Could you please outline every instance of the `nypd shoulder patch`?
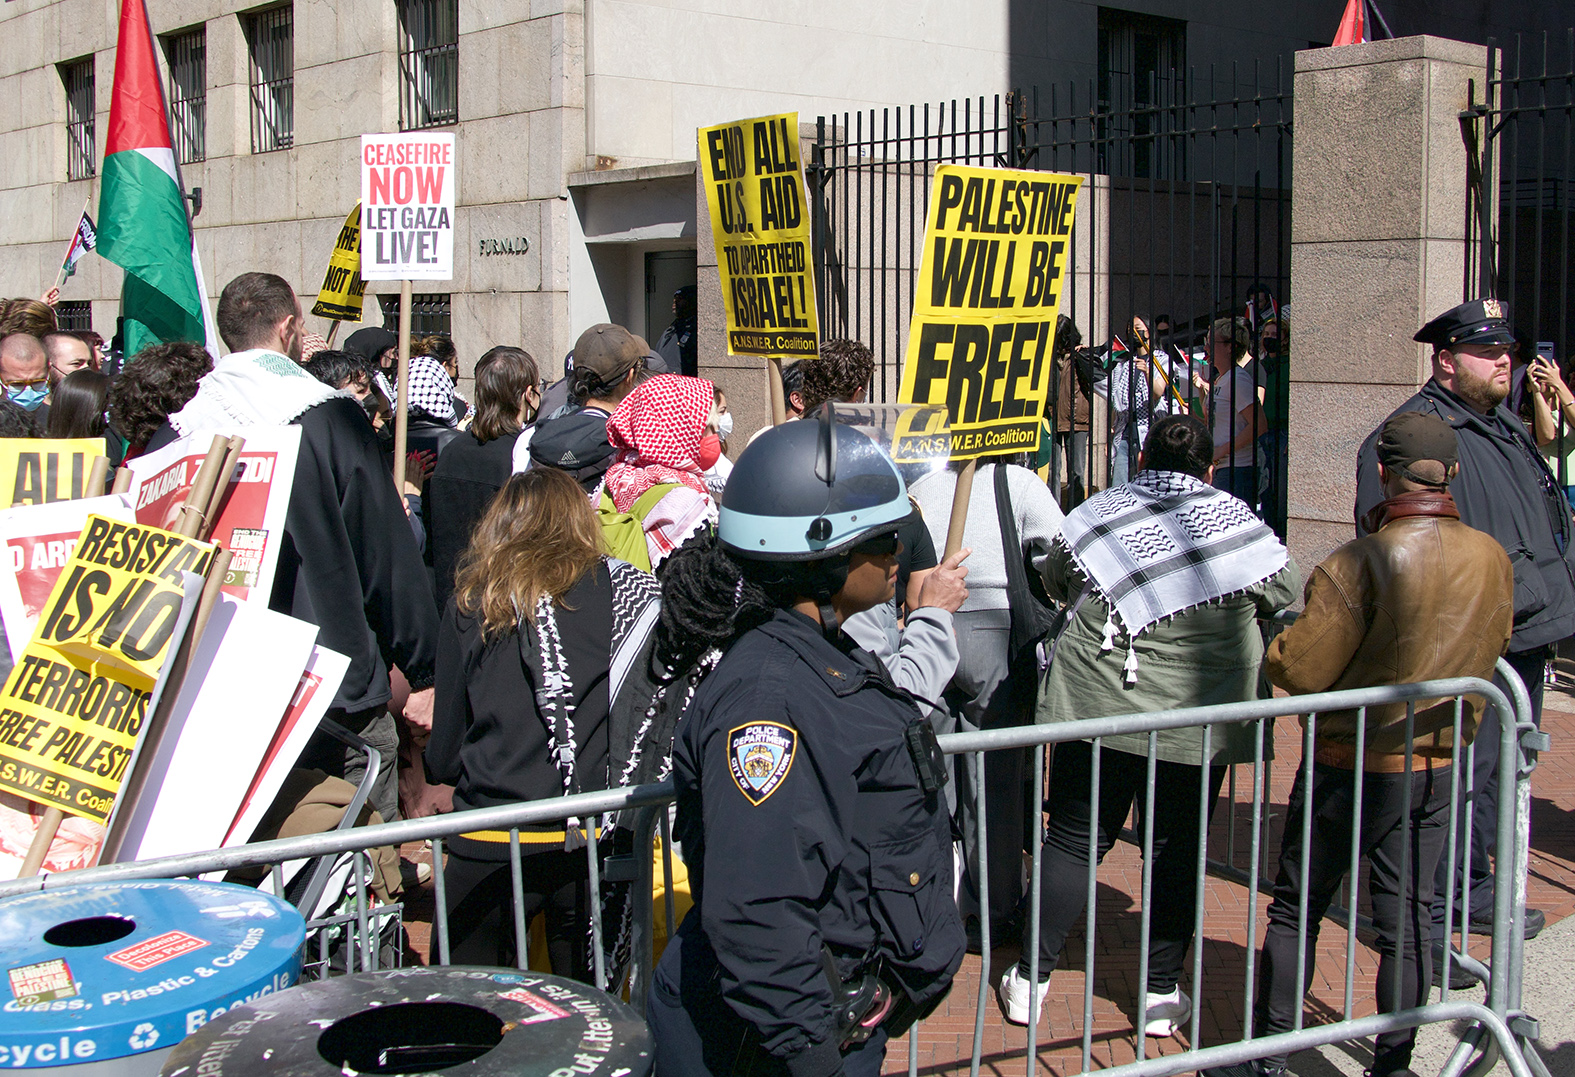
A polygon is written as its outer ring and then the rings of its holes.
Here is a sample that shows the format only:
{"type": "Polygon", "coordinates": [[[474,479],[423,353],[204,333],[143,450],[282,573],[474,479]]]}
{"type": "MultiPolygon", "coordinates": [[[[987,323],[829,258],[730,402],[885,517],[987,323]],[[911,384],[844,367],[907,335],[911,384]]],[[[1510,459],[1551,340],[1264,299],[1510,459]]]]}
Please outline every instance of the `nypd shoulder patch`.
{"type": "Polygon", "coordinates": [[[732,778],[742,794],[753,805],[760,805],[779,788],[791,769],[795,756],[798,736],[797,731],[788,726],[772,722],[759,722],[734,727],[729,734],[729,761],[732,778]]]}

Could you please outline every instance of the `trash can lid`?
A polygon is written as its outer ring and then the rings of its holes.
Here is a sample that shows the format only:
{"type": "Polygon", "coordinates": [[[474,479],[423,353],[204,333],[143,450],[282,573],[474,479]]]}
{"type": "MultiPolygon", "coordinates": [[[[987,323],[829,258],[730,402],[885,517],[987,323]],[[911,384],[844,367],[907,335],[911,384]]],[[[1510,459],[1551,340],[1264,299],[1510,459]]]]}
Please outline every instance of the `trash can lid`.
{"type": "Polygon", "coordinates": [[[418,1074],[462,1066],[468,1077],[540,1077],[571,1072],[599,1077],[643,1077],[651,1072],[653,1055],[647,1025],[629,1005],[586,984],[547,974],[474,966],[404,968],[332,978],[271,995],[225,1014],[179,1044],[164,1062],[163,1077],[336,1077],[344,1073],[418,1074]]]}
{"type": "Polygon", "coordinates": [[[232,1007],[288,987],[298,978],[305,931],[301,914],[290,904],[252,888],[224,883],[143,881],[87,884],[42,891],[0,901],[0,966],[6,978],[0,993],[0,1068],[36,1068],[101,1061],[168,1047],[232,1007]]]}

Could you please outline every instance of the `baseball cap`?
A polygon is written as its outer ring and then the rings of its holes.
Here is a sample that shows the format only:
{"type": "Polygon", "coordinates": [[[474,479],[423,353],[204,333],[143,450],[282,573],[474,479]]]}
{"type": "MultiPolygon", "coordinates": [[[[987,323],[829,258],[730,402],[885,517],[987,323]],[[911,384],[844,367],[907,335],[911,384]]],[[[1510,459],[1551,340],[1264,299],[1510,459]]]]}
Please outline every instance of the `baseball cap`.
{"type": "Polygon", "coordinates": [[[1411,481],[1435,487],[1447,485],[1447,480],[1443,483],[1414,474],[1411,469],[1418,463],[1428,461],[1440,463],[1447,473],[1458,461],[1458,446],[1456,432],[1452,426],[1437,416],[1420,412],[1403,412],[1388,419],[1381,428],[1377,445],[1377,458],[1381,464],[1398,470],[1411,481]]]}
{"type": "Polygon", "coordinates": [[[610,323],[601,323],[588,328],[579,336],[572,353],[575,373],[587,372],[593,374],[604,386],[615,386],[627,373],[651,353],[651,348],[644,339],[631,333],[623,326],[610,323]]]}

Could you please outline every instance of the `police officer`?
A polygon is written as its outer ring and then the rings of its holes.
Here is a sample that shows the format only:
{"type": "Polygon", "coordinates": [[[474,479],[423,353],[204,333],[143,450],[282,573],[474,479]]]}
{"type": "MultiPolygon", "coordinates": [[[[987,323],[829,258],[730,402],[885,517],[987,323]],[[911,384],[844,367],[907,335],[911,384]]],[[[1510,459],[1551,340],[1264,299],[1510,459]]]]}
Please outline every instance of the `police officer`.
{"type": "MultiPolygon", "coordinates": [[[[1461,471],[1449,487],[1464,524],[1493,536],[1506,550],[1514,572],[1514,631],[1506,659],[1522,679],[1530,697],[1533,720],[1540,724],[1544,668],[1555,644],[1575,633],[1575,536],[1567,500],[1521,421],[1504,403],[1512,386],[1510,351],[1515,339],[1503,305],[1494,299],[1478,299],[1455,306],[1423,326],[1413,338],[1432,347],[1432,378],[1393,414],[1415,411],[1438,416],[1455,429],[1461,471]]],[[[1494,878],[1491,859],[1497,839],[1499,726],[1496,711],[1488,709],[1477,732],[1473,779],[1475,796],[1460,809],[1473,813],[1472,842],[1457,853],[1471,864],[1470,911],[1473,931],[1490,931],[1494,901],[1494,878]]],[[[1365,533],[1362,520],[1385,496],[1377,473],[1379,431],[1375,430],[1360,449],[1355,515],[1359,534],[1365,533]]],[[[1448,874],[1456,875],[1456,902],[1460,902],[1460,864],[1440,863],[1435,890],[1433,936],[1442,942],[1448,874]]],[[[1533,938],[1546,922],[1542,910],[1526,909],[1525,935],[1533,938]]],[[[1466,986],[1472,978],[1457,966],[1454,987],[1466,986]]]]}
{"type": "Polygon", "coordinates": [[[965,945],[953,897],[951,838],[944,796],[945,762],[913,698],[893,685],[881,665],[839,630],[845,618],[893,597],[898,528],[911,512],[904,483],[890,460],[867,436],[821,418],[786,424],[767,432],[743,453],[723,497],[716,544],[675,553],[665,575],[660,646],[676,666],[713,664],[685,713],[674,748],[673,775],[678,791],[676,830],[690,874],[695,904],[658,964],[648,1005],[659,1073],[666,1075],[879,1075],[886,1042],[933,1009],[948,990],[965,945]]]}

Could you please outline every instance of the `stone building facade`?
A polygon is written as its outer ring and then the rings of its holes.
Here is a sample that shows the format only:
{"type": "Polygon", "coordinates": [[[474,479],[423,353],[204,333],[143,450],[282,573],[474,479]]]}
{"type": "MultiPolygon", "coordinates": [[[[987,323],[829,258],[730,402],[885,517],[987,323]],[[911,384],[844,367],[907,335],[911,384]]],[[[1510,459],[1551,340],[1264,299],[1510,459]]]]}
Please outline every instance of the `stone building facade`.
{"type": "MultiPolygon", "coordinates": [[[[695,279],[697,219],[693,169],[695,127],[737,117],[797,109],[807,124],[819,114],[1001,91],[1026,81],[1093,74],[1101,30],[1124,13],[1075,0],[950,2],[874,0],[771,7],[727,0],[308,0],[257,7],[234,0],[148,0],[149,18],[160,43],[187,189],[202,192],[195,224],[210,295],[243,269],[274,271],[293,281],[309,308],[342,219],[358,195],[357,138],[362,133],[431,125],[455,131],[460,164],[455,276],[451,282],[418,285],[419,327],[449,329],[467,366],[491,343],[521,343],[553,371],[579,330],[598,320],[617,320],[655,339],[666,325],[672,288],[695,279]]],[[[0,13],[0,156],[0,295],[37,295],[50,285],[82,206],[95,204],[114,70],[118,0],[7,0],[0,13]]],[[[1160,1],[1132,19],[1154,21],[1189,49],[1189,63],[1285,53],[1333,30],[1340,0],[1321,0],[1265,31],[1248,0],[1160,1]]],[[[110,336],[118,303],[119,270],[90,256],[63,289],[69,317],[110,336]]],[[[375,284],[367,294],[366,321],[384,320],[376,294],[398,288],[375,284]]]]}

